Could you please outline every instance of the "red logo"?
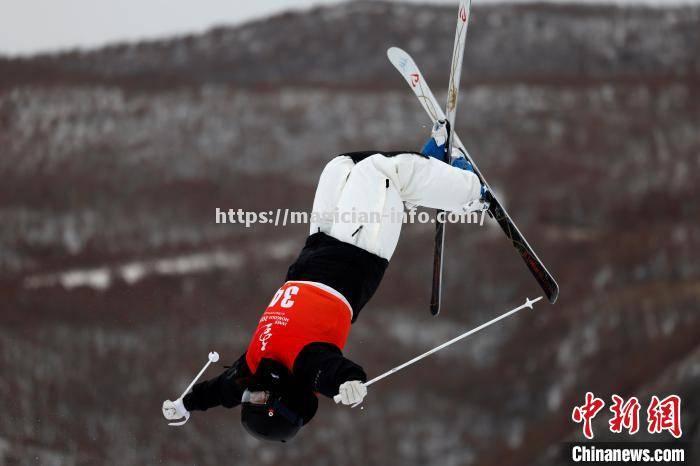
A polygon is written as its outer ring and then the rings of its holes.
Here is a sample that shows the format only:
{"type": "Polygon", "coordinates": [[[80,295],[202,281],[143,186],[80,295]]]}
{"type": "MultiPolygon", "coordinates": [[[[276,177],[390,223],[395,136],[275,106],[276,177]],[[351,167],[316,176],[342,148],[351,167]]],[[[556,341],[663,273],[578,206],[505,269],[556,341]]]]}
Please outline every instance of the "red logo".
{"type": "MultiPolygon", "coordinates": [[[[647,409],[647,430],[649,434],[657,434],[666,431],[676,438],[682,437],[681,418],[681,398],[677,395],[670,395],[661,400],[657,395],[652,396],[647,409]]],[[[615,394],[611,397],[613,402],[609,409],[613,415],[608,424],[610,432],[621,433],[626,429],[630,435],[636,434],[640,429],[640,417],[641,405],[637,397],[632,397],[626,400],[615,394]]],[[[594,439],[592,424],[593,419],[603,408],[606,402],[587,391],[584,405],[574,407],[571,417],[574,422],[583,424],[582,428],[584,436],[589,439],[594,439]]]]}
{"type": "Polygon", "coordinates": [[[464,7],[463,7],[460,9],[459,16],[462,22],[466,22],[467,20],[467,15],[466,11],[464,7]]]}
{"type": "Polygon", "coordinates": [[[416,86],[420,80],[420,77],[418,73],[412,73],[411,75],[410,73],[411,79],[411,83],[413,87],[417,87],[416,86]]]}

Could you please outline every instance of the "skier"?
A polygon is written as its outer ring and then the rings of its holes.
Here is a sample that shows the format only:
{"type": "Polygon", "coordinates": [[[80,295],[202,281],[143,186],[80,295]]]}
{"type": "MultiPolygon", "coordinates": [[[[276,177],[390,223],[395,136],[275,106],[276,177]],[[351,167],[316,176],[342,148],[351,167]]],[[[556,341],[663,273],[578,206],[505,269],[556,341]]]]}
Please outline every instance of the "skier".
{"type": "Polygon", "coordinates": [[[452,150],[450,165],[443,162],[449,136],[449,124],[439,120],[433,128],[431,136],[421,152],[359,152],[340,155],[330,161],[322,172],[315,195],[310,233],[298,258],[289,268],[285,282],[275,294],[262,316],[245,353],[229,368],[216,378],[196,384],[184,398],[163,402],[162,411],[167,420],[188,419],[190,411],[203,411],[216,406],[231,408],[241,405],[241,424],[252,435],[260,439],[286,442],[315,416],[318,404],[317,393],[338,398],[345,406],[361,402],[368,391],[363,383],[368,379],[362,367],[341,355],[350,327],[378,287],[399,239],[404,203],[449,211],[467,212],[486,208],[485,191],[470,164],[458,150],[452,150]],[[381,221],[367,222],[368,213],[379,214],[381,221]]]}

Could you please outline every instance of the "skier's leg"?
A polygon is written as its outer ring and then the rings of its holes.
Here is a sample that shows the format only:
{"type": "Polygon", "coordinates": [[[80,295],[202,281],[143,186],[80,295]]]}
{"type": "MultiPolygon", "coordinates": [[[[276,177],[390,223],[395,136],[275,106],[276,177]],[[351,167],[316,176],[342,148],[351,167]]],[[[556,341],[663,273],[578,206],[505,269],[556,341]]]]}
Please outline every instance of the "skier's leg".
{"type": "Polygon", "coordinates": [[[473,172],[454,167],[433,158],[428,158],[408,153],[389,158],[374,156],[368,158],[366,162],[373,165],[372,169],[379,171],[392,181],[398,188],[403,201],[415,205],[449,211],[460,211],[469,203],[481,197],[481,185],[479,179],[473,172]]]}
{"type": "Polygon", "coordinates": [[[350,173],[354,166],[352,159],[347,156],[338,156],[331,160],[325,167],[320,177],[316,191],[312,211],[312,220],[310,223],[310,234],[321,232],[329,234],[333,223],[333,215],[335,214],[339,199],[350,173]]]}
{"type": "Polygon", "coordinates": [[[469,202],[480,198],[480,182],[473,173],[450,166],[435,159],[408,153],[388,157],[378,154],[367,157],[354,166],[339,198],[337,205],[339,221],[331,225],[330,235],[342,241],[353,244],[386,259],[390,259],[397,245],[403,220],[403,202],[450,211],[459,211],[469,202]]]}
{"type": "Polygon", "coordinates": [[[403,204],[399,189],[383,172],[374,168],[368,161],[376,157],[386,158],[378,154],[366,158],[355,165],[351,172],[337,203],[337,221],[332,225],[330,235],[344,242],[353,244],[372,253],[389,260],[395,250],[400,234],[403,218],[403,204]]]}

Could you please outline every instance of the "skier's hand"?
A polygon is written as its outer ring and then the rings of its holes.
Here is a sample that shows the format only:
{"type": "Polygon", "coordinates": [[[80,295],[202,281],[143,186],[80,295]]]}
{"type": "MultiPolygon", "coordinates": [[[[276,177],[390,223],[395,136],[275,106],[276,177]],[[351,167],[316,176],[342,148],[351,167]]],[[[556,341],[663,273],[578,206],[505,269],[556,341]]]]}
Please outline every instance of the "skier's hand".
{"type": "Polygon", "coordinates": [[[339,389],[339,394],[334,397],[335,403],[341,403],[345,405],[353,405],[362,402],[367,393],[367,389],[363,382],[358,380],[344,382],[339,389]]]}
{"type": "Polygon", "coordinates": [[[165,419],[173,421],[184,418],[184,421],[181,421],[181,423],[170,423],[170,425],[181,425],[188,421],[190,415],[189,411],[185,408],[181,397],[175,401],[167,400],[163,401],[162,410],[165,419]]]}

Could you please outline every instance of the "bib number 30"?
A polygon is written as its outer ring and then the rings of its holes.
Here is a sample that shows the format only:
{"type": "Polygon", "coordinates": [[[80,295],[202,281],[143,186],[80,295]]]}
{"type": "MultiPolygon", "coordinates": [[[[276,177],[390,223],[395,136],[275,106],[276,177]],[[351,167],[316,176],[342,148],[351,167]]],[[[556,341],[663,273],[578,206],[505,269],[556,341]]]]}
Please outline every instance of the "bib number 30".
{"type": "Polygon", "coordinates": [[[281,298],[280,307],[287,309],[291,308],[294,304],[293,297],[298,294],[299,290],[298,286],[290,286],[286,288],[280,288],[276,293],[273,298],[268,307],[272,307],[276,305],[281,298]]]}

